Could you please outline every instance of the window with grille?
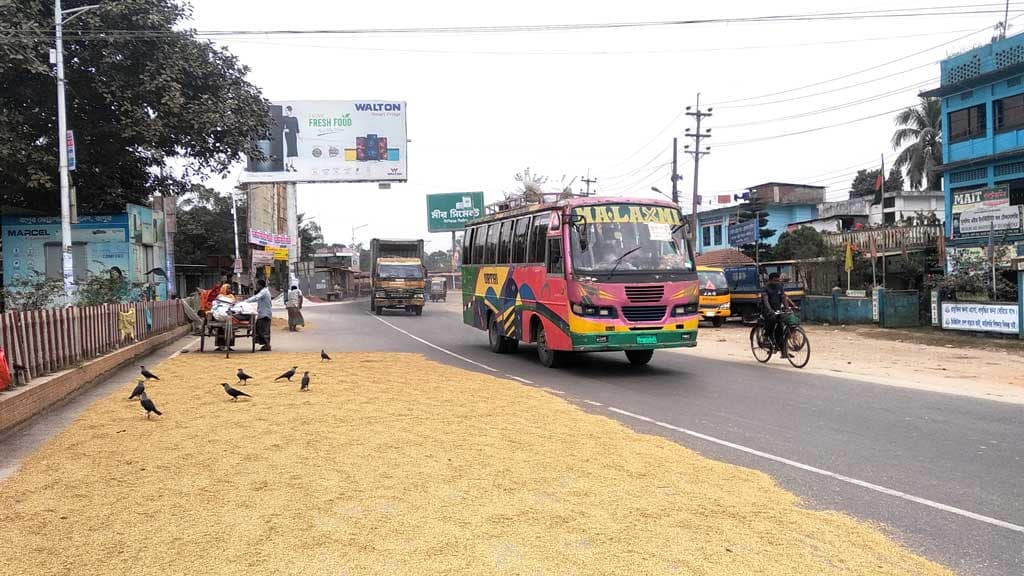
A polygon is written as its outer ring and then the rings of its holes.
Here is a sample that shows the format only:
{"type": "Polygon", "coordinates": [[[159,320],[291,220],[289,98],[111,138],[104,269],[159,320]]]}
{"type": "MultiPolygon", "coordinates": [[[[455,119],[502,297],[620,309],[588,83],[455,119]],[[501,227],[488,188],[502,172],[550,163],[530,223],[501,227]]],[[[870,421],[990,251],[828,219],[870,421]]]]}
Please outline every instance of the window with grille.
{"type": "Polygon", "coordinates": [[[977,105],[967,108],[949,113],[948,117],[949,123],[949,128],[950,142],[958,142],[983,137],[986,130],[986,117],[984,105],[977,105]]]}
{"type": "Polygon", "coordinates": [[[1021,94],[994,101],[994,111],[995,123],[994,127],[997,132],[1004,132],[1019,129],[1024,127],[1024,94],[1021,94]]]}

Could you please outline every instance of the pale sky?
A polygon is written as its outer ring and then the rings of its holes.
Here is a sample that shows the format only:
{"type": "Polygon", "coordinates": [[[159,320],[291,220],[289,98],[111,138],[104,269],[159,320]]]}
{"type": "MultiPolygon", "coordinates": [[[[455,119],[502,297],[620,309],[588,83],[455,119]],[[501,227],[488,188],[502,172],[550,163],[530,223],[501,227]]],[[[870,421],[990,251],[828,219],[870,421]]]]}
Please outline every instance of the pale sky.
{"type": "MultiPolygon", "coordinates": [[[[828,185],[828,199],[843,199],[856,168],[877,168],[884,152],[887,169],[895,155],[889,143],[893,129],[892,110],[916,103],[918,91],[938,84],[939,59],[987,42],[1002,13],[826,22],[749,23],[606,30],[480,34],[383,34],[342,38],[305,35],[218,39],[251,68],[250,78],[270,100],[402,100],[407,101],[409,181],[384,191],[367,184],[301,184],[298,189],[299,210],[317,218],[328,242],[350,243],[352,226],[367,224],[355,237],[366,244],[371,237],[424,237],[434,250],[448,248],[448,234],[426,234],[425,194],[482,190],[489,203],[515,187],[514,174],[528,166],[554,183],[590,174],[600,195],[655,196],[651,186],[670,192],[671,137],[679,135],[684,213],[688,211],[694,167],[682,150],[684,129],[694,124],[682,112],[700,90],[702,108],[715,108],[704,126],[712,128],[711,154],[701,160],[699,184],[704,200],[770,180],[828,185]],[[746,143],[742,142],[836,124],[873,115],[877,118],[795,136],[746,143]],[[798,118],[765,122],[856,102],[860,103],[798,118]]],[[[946,0],[848,3],[727,1],[708,3],[635,0],[631,2],[494,2],[393,0],[383,3],[319,1],[193,0],[193,26],[199,30],[337,29],[616,22],[911,8],[975,4],[946,0]]],[[[209,184],[227,192],[236,182],[239,168],[225,179],[213,178],[209,184]]]]}

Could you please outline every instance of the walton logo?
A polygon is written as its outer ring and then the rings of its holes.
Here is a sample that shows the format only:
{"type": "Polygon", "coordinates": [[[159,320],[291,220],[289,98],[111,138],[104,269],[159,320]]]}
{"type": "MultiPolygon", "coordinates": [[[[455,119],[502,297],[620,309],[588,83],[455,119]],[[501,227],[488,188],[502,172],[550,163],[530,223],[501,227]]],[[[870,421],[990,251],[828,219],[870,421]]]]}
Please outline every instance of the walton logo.
{"type": "Polygon", "coordinates": [[[401,105],[396,103],[356,103],[354,104],[356,111],[369,112],[401,112],[401,105]]]}

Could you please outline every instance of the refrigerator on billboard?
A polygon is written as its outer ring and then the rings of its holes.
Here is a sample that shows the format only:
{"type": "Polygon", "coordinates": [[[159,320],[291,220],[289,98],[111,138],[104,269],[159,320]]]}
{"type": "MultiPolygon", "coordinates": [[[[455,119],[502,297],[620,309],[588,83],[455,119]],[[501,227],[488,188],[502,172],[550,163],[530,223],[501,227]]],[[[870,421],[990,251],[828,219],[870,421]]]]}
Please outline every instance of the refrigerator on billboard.
{"type": "Polygon", "coordinates": [[[366,137],[366,160],[379,160],[379,139],[377,134],[368,134],[366,137]]]}
{"type": "Polygon", "coordinates": [[[366,137],[356,137],[356,160],[361,162],[367,160],[367,141],[366,137]]]}
{"type": "Polygon", "coordinates": [[[378,160],[387,160],[388,158],[387,137],[380,137],[378,140],[378,160]]]}

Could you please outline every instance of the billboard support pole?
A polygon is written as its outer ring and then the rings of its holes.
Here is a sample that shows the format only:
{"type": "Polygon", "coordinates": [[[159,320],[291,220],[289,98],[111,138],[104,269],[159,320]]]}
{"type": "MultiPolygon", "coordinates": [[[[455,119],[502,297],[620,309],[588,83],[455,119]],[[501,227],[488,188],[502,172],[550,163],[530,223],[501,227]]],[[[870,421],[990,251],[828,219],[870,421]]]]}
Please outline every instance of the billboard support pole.
{"type": "MultiPolygon", "coordinates": [[[[452,229],[451,234],[451,272],[454,276],[456,270],[456,231],[452,229]]],[[[454,282],[454,277],[453,275],[453,284],[454,282]]]]}
{"type": "Polygon", "coordinates": [[[297,210],[296,183],[289,181],[286,185],[287,220],[288,226],[289,244],[288,259],[289,287],[293,284],[297,284],[298,262],[300,258],[300,243],[298,235],[297,210]]]}

